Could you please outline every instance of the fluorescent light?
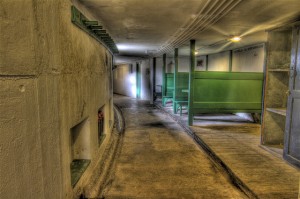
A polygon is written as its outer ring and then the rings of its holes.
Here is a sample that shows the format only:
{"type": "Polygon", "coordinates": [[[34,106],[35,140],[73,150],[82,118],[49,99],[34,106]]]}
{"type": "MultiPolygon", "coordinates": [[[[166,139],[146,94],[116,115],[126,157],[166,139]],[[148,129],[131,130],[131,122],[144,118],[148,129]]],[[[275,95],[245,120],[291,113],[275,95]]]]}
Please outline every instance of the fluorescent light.
{"type": "Polygon", "coordinates": [[[239,42],[241,39],[241,37],[237,36],[233,36],[235,37],[230,38],[230,41],[235,42],[239,42]]]}

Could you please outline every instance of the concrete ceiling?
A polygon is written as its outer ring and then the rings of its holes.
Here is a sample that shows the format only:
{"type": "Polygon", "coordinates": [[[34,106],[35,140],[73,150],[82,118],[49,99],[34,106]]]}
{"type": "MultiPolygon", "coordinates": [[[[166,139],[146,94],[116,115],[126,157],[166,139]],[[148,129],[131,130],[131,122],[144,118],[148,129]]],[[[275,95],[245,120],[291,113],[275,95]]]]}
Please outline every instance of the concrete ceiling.
{"type": "Polygon", "coordinates": [[[80,4],[84,5],[93,15],[98,20],[99,20],[108,31],[117,45],[119,50],[119,56],[126,57],[146,57],[155,55],[159,56],[163,53],[173,54],[174,47],[179,47],[181,55],[189,55],[189,39],[196,39],[196,49],[199,49],[200,54],[206,54],[213,53],[259,43],[265,42],[267,37],[265,30],[276,27],[292,20],[299,19],[300,13],[300,0],[78,0],[80,4]],[[228,42],[228,38],[233,35],[238,35],[242,37],[241,42],[237,43],[228,42]]]}

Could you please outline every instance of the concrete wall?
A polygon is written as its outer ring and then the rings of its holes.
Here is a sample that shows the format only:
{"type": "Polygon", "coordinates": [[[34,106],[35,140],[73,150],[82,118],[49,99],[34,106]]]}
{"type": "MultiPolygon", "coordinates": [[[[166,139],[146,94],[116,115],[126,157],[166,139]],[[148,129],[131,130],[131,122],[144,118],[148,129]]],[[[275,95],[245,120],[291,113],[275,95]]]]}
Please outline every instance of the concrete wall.
{"type": "Polygon", "coordinates": [[[189,72],[190,64],[190,58],[188,57],[179,57],[178,62],[178,72],[189,72]]]}
{"type": "MultiPolygon", "coordinates": [[[[265,62],[265,51],[264,44],[258,44],[260,45],[256,45],[242,48],[238,49],[232,51],[232,71],[235,72],[263,72],[263,70],[265,62]]],[[[208,71],[229,71],[229,63],[230,53],[229,51],[225,51],[220,53],[208,55],[208,71]]]]}
{"type": "Polygon", "coordinates": [[[208,55],[208,71],[229,71],[229,51],[219,52],[221,53],[212,54],[208,55]]]}
{"type": "Polygon", "coordinates": [[[0,110],[1,114],[0,121],[1,134],[0,145],[0,155],[1,159],[0,170],[1,181],[0,186],[1,198],[72,198],[85,184],[86,179],[92,175],[92,166],[89,167],[73,190],[71,186],[70,167],[71,156],[70,151],[70,129],[85,119],[89,121],[90,128],[89,147],[91,159],[91,166],[95,161],[95,154],[104,149],[105,145],[109,139],[112,126],[108,120],[113,120],[112,108],[110,100],[112,96],[110,81],[111,75],[111,55],[104,47],[91,37],[71,23],[70,1],[56,0],[51,1],[17,0],[3,0],[1,4],[0,65],[0,110]],[[106,122],[105,127],[106,138],[99,148],[97,141],[97,109],[105,105],[106,122]]]}
{"type": "Polygon", "coordinates": [[[232,71],[237,72],[263,72],[263,68],[265,60],[265,55],[264,51],[265,51],[263,43],[262,45],[258,45],[235,50],[233,50],[232,55],[232,71]]]}

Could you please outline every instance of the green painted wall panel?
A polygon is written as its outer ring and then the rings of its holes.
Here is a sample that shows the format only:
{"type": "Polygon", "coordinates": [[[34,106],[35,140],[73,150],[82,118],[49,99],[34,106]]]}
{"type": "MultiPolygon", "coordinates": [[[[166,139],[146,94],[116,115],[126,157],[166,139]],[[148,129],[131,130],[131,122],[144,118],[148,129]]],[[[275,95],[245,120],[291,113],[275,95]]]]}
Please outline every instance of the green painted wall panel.
{"type": "Polygon", "coordinates": [[[188,93],[186,92],[182,92],[182,90],[188,90],[189,86],[189,73],[187,72],[181,72],[177,73],[176,90],[176,95],[174,100],[185,101],[187,101],[188,97],[188,93]]]}
{"type": "Polygon", "coordinates": [[[263,73],[249,72],[224,72],[206,71],[195,71],[194,74],[194,79],[233,79],[238,79],[245,80],[250,79],[263,80],[263,73]]]}
{"type": "Polygon", "coordinates": [[[229,80],[207,79],[194,79],[194,103],[199,101],[204,102],[262,102],[262,81],[258,80],[229,80]]]}
{"type": "Polygon", "coordinates": [[[165,73],[165,90],[166,90],[163,96],[168,96],[172,97],[173,96],[174,84],[174,74],[172,73],[165,73]]]}
{"type": "MultiPolygon", "coordinates": [[[[194,71],[194,76],[192,88],[192,93],[193,93],[191,101],[193,106],[190,109],[189,116],[191,117],[198,113],[225,113],[248,112],[253,113],[257,112],[260,113],[262,108],[263,77],[263,73],[227,72],[218,72],[198,71],[194,71]]],[[[192,125],[192,118],[189,124],[192,125]]]]}

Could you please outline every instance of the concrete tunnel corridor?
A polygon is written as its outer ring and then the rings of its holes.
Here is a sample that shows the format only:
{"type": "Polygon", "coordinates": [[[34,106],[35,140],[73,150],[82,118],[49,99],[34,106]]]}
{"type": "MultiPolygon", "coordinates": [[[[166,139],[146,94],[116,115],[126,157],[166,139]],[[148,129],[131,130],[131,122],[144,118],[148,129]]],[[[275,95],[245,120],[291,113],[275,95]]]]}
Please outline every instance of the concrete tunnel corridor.
{"type": "Polygon", "coordinates": [[[162,107],[159,101],[152,105],[149,101],[120,95],[114,95],[114,101],[121,111],[125,122],[125,129],[122,134],[118,134],[118,142],[114,148],[115,153],[110,155],[108,169],[103,172],[96,172],[92,180],[83,193],[82,198],[209,198],[296,198],[298,193],[297,180],[299,179],[295,176],[291,178],[297,172],[294,168],[282,163],[276,151],[269,151],[265,148],[259,148],[260,125],[239,116],[218,114],[214,116],[202,115],[200,121],[190,128],[186,125],[186,116],[173,115],[171,106],[162,107]],[[265,167],[271,162],[272,167],[265,167]]]}
{"type": "Polygon", "coordinates": [[[293,199],[300,199],[300,0],[172,0],[50,0],[0,0],[0,199],[73,199],[128,198],[132,199],[197,198],[212,199],[216,198],[293,199]]]}
{"type": "Polygon", "coordinates": [[[237,198],[248,198],[245,194],[231,182],[224,170],[220,169],[210,158],[193,140],[173,119],[154,105],[150,105],[149,101],[135,99],[128,97],[115,95],[114,101],[122,110],[126,123],[126,129],[116,157],[114,165],[100,192],[96,197],[103,198],[237,198]]]}

